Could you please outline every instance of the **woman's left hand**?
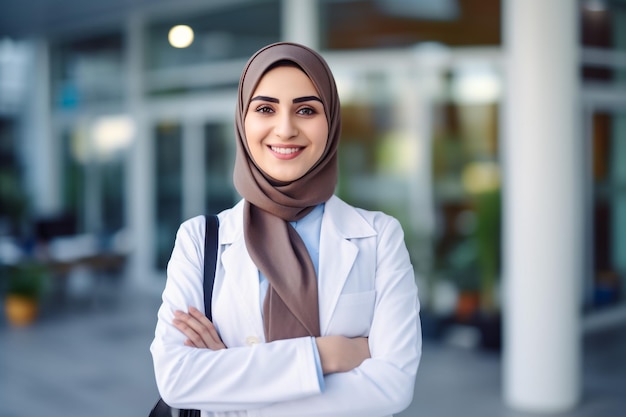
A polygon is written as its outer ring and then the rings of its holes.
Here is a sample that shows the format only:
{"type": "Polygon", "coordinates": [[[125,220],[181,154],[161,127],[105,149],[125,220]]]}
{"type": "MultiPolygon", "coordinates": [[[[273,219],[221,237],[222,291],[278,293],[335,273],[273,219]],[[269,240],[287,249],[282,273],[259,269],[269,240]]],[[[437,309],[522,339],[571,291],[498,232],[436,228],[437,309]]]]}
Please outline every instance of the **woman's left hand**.
{"type": "Polygon", "coordinates": [[[204,314],[194,307],[190,307],[188,313],[181,311],[176,311],[173,325],[189,338],[185,342],[185,346],[200,348],[207,348],[213,350],[225,349],[226,347],[221,340],[218,333],[213,324],[204,314]]]}

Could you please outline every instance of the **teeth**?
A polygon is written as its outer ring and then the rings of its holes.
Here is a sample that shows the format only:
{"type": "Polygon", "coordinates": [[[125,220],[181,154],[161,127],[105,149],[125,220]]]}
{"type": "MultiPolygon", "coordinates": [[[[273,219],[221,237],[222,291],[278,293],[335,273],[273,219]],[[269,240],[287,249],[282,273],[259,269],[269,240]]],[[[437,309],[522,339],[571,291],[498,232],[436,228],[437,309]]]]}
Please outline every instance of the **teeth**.
{"type": "Polygon", "coordinates": [[[292,154],[300,150],[300,148],[289,147],[287,148],[283,147],[279,147],[271,146],[272,151],[273,151],[277,153],[288,155],[286,154],[292,154]]]}

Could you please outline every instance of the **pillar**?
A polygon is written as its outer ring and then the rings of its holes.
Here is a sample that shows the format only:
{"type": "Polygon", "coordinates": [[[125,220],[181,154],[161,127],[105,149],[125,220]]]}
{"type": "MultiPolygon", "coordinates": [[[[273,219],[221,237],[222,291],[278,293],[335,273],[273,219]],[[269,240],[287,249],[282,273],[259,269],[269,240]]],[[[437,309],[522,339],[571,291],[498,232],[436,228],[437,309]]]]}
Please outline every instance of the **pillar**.
{"type": "Polygon", "coordinates": [[[505,0],[503,4],[503,40],[506,70],[506,86],[504,104],[502,153],[504,172],[503,201],[504,346],[503,359],[503,392],[505,403],[515,409],[541,413],[565,411],[575,406],[579,400],[581,383],[580,290],[582,281],[583,183],[583,154],[579,104],[578,17],[577,2],[569,0],[505,0]]]}
{"type": "Polygon", "coordinates": [[[35,216],[43,216],[57,214],[62,208],[61,166],[59,166],[61,158],[58,141],[58,135],[53,134],[50,105],[51,101],[50,92],[50,55],[48,42],[44,39],[39,38],[28,41],[30,56],[30,70],[28,76],[33,82],[28,88],[30,92],[23,115],[23,137],[22,145],[25,149],[23,160],[26,165],[25,174],[35,216]]]}
{"type": "Polygon", "coordinates": [[[143,16],[133,13],[128,16],[126,23],[127,44],[125,62],[127,62],[127,106],[129,114],[135,123],[135,135],[126,167],[127,176],[126,187],[126,215],[129,234],[131,256],[129,260],[128,275],[128,283],[131,287],[144,288],[155,288],[153,251],[155,237],[154,226],[154,186],[152,176],[154,172],[150,163],[153,159],[153,150],[146,120],[143,97],[143,69],[142,58],[144,54],[144,40],[143,36],[144,22],[143,16]]]}
{"type": "Polygon", "coordinates": [[[318,2],[315,0],[282,0],[281,21],[281,40],[299,43],[308,46],[318,51],[319,45],[319,19],[318,2]]]}

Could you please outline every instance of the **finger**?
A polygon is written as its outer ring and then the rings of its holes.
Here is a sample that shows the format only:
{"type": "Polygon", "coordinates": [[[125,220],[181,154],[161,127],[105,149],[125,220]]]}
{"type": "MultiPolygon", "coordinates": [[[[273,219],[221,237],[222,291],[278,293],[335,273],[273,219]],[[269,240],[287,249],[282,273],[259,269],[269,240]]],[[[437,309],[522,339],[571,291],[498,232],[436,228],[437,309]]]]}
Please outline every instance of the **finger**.
{"type": "Polygon", "coordinates": [[[220,342],[219,337],[218,337],[213,325],[210,320],[195,308],[191,307],[189,313],[189,317],[188,324],[193,327],[203,340],[206,346],[214,350],[220,342]]]}
{"type": "Polygon", "coordinates": [[[177,312],[177,318],[185,323],[192,331],[186,332],[185,333],[192,341],[196,345],[200,347],[204,347],[215,350],[223,348],[224,346],[216,332],[212,323],[196,309],[195,315],[188,314],[183,312],[177,312]]]}
{"type": "Polygon", "coordinates": [[[201,326],[195,322],[195,319],[186,313],[181,311],[176,311],[173,323],[177,329],[179,329],[182,333],[188,337],[190,342],[193,347],[202,348],[212,348],[210,341],[208,344],[201,334],[201,326]]]}
{"type": "Polygon", "coordinates": [[[209,333],[211,341],[214,343],[214,347],[211,349],[216,349],[225,348],[217,330],[212,322],[207,318],[205,314],[200,311],[196,308],[192,306],[189,310],[189,313],[197,320],[202,323],[209,333]]]}
{"type": "Polygon", "coordinates": [[[175,327],[184,334],[188,338],[184,345],[200,348],[207,348],[201,336],[191,327],[184,321],[180,319],[174,319],[172,322],[175,327]]]}

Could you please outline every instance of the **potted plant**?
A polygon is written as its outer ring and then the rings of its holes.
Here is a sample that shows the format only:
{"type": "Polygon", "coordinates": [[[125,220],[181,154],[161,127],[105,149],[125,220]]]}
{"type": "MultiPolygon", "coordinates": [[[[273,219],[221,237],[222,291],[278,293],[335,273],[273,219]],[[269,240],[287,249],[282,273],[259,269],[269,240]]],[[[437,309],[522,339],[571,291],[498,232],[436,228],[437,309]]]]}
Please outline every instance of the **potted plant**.
{"type": "Polygon", "coordinates": [[[480,270],[481,292],[480,298],[481,302],[480,308],[481,312],[479,323],[482,334],[484,347],[498,350],[501,345],[501,314],[497,294],[500,269],[499,261],[500,257],[500,249],[501,195],[499,189],[493,189],[476,196],[478,224],[476,234],[478,249],[478,261],[480,270]]]}
{"type": "Polygon", "coordinates": [[[501,222],[501,199],[500,176],[499,168],[494,161],[478,161],[468,165],[464,173],[464,186],[469,193],[473,204],[476,217],[476,227],[473,237],[475,249],[477,271],[479,279],[480,303],[478,313],[474,319],[481,332],[483,346],[490,349],[499,349],[501,344],[501,315],[499,301],[497,293],[500,270],[501,222]]]}
{"type": "Polygon", "coordinates": [[[45,265],[37,262],[25,262],[7,267],[7,280],[5,302],[5,313],[7,318],[12,325],[19,326],[24,326],[33,322],[36,318],[38,314],[40,300],[45,288],[48,271],[45,265]]]}

